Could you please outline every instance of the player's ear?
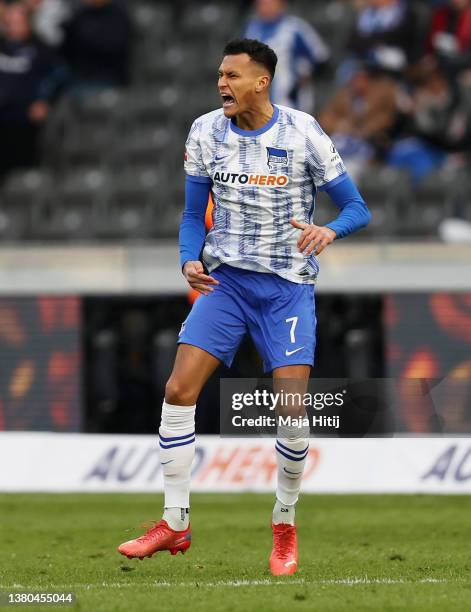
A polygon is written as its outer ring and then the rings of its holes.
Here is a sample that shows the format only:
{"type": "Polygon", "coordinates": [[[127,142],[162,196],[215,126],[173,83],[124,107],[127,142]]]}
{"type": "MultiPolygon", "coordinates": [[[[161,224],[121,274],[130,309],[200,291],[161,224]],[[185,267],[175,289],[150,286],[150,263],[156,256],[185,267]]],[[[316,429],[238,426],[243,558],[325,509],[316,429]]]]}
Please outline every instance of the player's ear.
{"type": "Polygon", "coordinates": [[[257,80],[256,91],[258,93],[260,93],[264,90],[269,86],[270,80],[268,76],[264,75],[264,76],[259,77],[258,82],[257,80]]]}

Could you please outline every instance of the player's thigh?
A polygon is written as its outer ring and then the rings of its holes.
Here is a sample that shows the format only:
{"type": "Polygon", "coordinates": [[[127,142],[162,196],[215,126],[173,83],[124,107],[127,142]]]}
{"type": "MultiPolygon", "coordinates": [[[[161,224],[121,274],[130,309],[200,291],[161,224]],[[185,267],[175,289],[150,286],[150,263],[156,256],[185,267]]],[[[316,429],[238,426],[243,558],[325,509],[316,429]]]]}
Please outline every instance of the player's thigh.
{"type": "MultiPolygon", "coordinates": [[[[290,282],[283,279],[276,279],[277,294],[270,299],[263,302],[250,329],[251,334],[264,362],[265,371],[273,371],[292,366],[308,366],[299,370],[295,368],[290,369],[295,378],[305,378],[309,368],[313,365],[314,360],[316,324],[314,290],[313,285],[303,285],[290,282]]],[[[290,370],[282,370],[283,375],[287,374],[290,370]]]]}
{"type": "Polygon", "coordinates": [[[204,385],[215,370],[220,365],[220,360],[209,353],[197,347],[186,344],[180,344],[178,347],[173,369],[166,386],[165,399],[167,403],[175,405],[190,406],[195,404],[200,393],[204,385]]]}
{"type": "Polygon", "coordinates": [[[246,318],[243,305],[240,298],[230,285],[230,281],[221,275],[220,280],[221,284],[215,287],[213,292],[206,296],[202,295],[196,300],[190,313],[182,326],[178,341],[179,345],[189,345],[201,349],[229,367],[232,363],[235,354],[247,330],[246,318]]]}

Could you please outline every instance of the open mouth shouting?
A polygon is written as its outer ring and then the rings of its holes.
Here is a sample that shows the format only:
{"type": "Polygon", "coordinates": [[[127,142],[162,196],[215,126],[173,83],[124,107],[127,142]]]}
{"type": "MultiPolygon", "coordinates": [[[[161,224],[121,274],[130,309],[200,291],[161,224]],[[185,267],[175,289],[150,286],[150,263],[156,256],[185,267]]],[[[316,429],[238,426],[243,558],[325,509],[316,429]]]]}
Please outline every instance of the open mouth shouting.
{"type": "Polygon", "coordinates": [[[229,110],[235,106],[236,105],[236,101],[234,97],[231,94],[221,93],[222,103],[223,101],[223,107],[225,110],[229,110]]]}

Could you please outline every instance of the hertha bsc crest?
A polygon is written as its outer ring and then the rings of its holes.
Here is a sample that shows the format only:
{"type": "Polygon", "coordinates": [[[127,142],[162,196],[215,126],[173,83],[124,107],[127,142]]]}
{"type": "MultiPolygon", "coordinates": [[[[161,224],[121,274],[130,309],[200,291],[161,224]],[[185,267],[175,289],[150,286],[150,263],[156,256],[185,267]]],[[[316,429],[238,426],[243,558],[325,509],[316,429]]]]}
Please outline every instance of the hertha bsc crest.
{"type": "Polygon", "coordinates": [[[284,149],[280,149],[272,147],[267,147],[267,160],[268,166],[271,172],[277,169],[288,165],[288,152],[284,149]]]}

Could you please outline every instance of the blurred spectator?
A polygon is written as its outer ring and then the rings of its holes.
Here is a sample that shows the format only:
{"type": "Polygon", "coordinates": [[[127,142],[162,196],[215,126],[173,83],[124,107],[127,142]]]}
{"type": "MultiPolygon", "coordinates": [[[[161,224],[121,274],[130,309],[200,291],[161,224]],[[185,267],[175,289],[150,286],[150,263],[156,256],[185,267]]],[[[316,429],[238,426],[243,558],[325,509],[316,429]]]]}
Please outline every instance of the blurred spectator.
{"type": "Polygon", "coordinates": [[[32,13],[32,18],[33,30],[40,40],[51,46],[56,47],[62,43],[64,34],[61,26],[70,14],[70,3],[65,0],[23,0],[32,13]]]}
{"type": "Polygon", "coordinates": [[[276,103],[308,111],[312,110],[313,100],[307,96],[307,102],[302,103],[302,95],[309,86],[310,79],[314,71],[325,65],[329,58],[329,50],[317,32],[303,19],[288,14],[286,0],[255,0],[255,16],[248,22],[244,35],[249,38],[258,39],[272,47],[278,56],[278,62],[276,74],[272,88],[272,100],[276,103]]]}
{"type": "Polygon", "coordinates": [[[346,84],[337,90],[333,98],[320,113],[319,120],[322,127],[331,137],[352,176],[358,179],[366,168],[369,161],[382,154],[390,142],[391,132],[396,120],[396,82],[389,76],[376,68],[361,65],[353,73],[346,84]]]}
{"type": "Polygon", "coordinates": [[[123,5],[115,0],[82,0],[81,5],[77,11],[65,25],[64,30],[63,54],[69,65],[72,75],[73,89],[75,93],[81,94],[107,87],[118,87],[126,85],[128,81],[128,64],[130,59],[131,43],[131,23],[128,13],[123,5]]]}
{"type": "Polygon", "coordinates": [[[441,166],[447,158],[448,153],[469,153],[471,149],[471,109],[468,100],[460,94],[457,101],[454,91],[450,86],[448,78],[437,68],[430,66],[428,70],[421,70],[410,98],[401,105],[402,121],[401,138],[394,144],[388,157],[388,162],[392,165],[407,170],[416,184],[431,172],[441,166]]]}
{"type": "Polygon", "coordinates": [[[410,3],[402,0],[367,0],[366,5],[359,12],[355,29],[350,45],[350,51],[358,58],[386,66],[397,72],[404,70],[416,50],[417,30],[416,18],[410,3]]]}
{"type": "Polygon", "coordinates": [[[48,117],[51,105],[65,81],[65,72],[49,49],[35,39],[32,34],[28,11],[25,6],[18,2],[4,6],[1,19],[2,33],[0,43],[0,175],[15,167],[30,166],[37,162],[39,125],[48,117]]]}
{"type": "Polygon", "coordinates": [[[471,67],[471,0],[449,0],[448,4],[437,9],[433,15],[427,43],[427,51],[435,56],[438,63],[449,77],[453,78],[462,70],[471,67]]]}

